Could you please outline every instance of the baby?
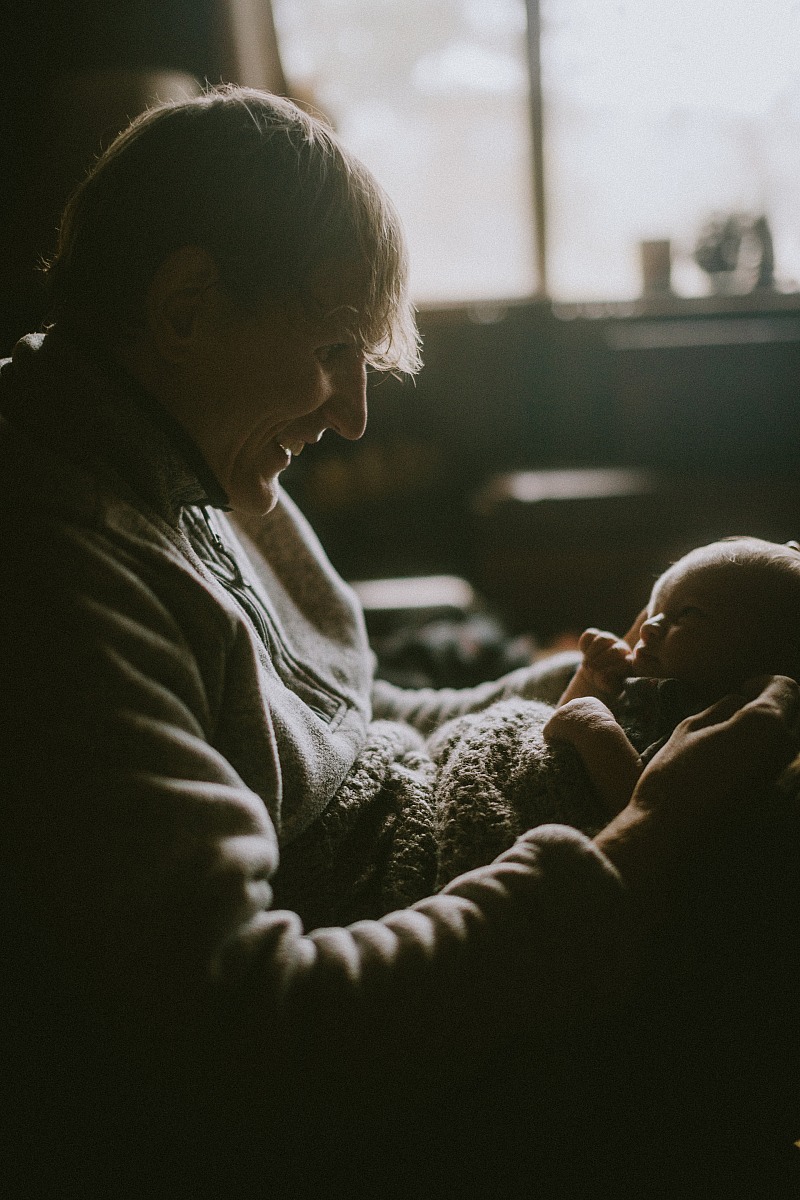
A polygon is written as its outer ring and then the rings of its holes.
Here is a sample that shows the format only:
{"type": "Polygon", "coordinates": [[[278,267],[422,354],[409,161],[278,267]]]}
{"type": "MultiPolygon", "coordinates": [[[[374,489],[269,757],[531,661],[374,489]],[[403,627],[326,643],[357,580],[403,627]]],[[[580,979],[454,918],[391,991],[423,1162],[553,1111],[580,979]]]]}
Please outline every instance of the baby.
{"type": "Polygon", "coordinates": [[[623,809],[646,762],[654,754],[680,719],[704,708],[757,675],[781,674],[800,680],[800,547],[795,541],[783,545],[748,537],[735,537],[695,549],[676,562],[655,582],[647,608],[625,640],[598,629],[588,628],[579,639],[583,660],[542,732],[546,743],[570,742],[580,756],[603,805],[611,815],[623,809]]]}

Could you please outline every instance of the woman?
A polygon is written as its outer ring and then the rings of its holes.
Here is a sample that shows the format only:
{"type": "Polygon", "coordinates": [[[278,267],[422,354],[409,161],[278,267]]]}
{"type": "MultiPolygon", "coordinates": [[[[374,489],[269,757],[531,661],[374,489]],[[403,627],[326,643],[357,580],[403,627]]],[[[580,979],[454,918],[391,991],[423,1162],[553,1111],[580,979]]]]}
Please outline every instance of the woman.
{"type": "MultiPolygon", "coordinates": [[[[565,997],[573,1018],[622,991],[630,969],[630,932],[664,904],[689,841],[702,846],[724,805],[745,804],[793,755],[797,689],[787,680],[764,681],[682,727],[643,776],[630,804],[594,841],[560,826],[527,833],[497,861],[380,920],[304,932],[298,917],[273,905],[281,864],[379,745],[377,789],[425,763],[423,735],[457,713],[476,711],[503,695],[548,695],[534,669],[465,693],[406,693],[374,682],[359,608],[279,484],[280,471],[327,430],[358,439],[366,422],[366,368],[416,371],[419,359],[399,223],[385,195],[324,126],[283,99],[225,88],[142,116],[107,151],[68,205],[49,276],[54,324],[20,343],[2,371],[3,718],[8,820],[2,875],[20,1034],[19,1075],[47,1081],[54,1127],[75,1138],[82,1171],[92,1142],[122,1139],[140,1170],[160,1132],[171,1156],[198,1120],[216,1158],[237,1127],[270,1179],[281,1166],[293,1179],[326,1129],[309,1173],[331,1162],[331,1145],[353,1148],[353,1113],[375,1130],[435,1110],[445,1070],[465,1085],[534,1030],[559,1027],[565,997]],[[330,1136],[331,1112],[344,1105],[336,1136],[330,1136]]],[[[39,1128],[42,1093],[35,1087],[21,1126],[39,1128]]]]}

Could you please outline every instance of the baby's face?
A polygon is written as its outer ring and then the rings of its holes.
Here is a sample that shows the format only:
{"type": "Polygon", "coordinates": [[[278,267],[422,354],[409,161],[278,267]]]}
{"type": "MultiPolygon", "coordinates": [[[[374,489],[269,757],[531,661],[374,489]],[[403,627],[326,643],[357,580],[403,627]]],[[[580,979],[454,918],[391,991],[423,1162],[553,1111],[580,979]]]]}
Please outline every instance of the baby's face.
{"type": "Polygon", "coordinates": [[[658,580],[652,592],[639,640],[634,647],[632,663],[634,674],[662,678],[677,678],[706,692],[724,691],[742,681],[742,674],[750,673],[746,663],[751,642],[747,635],[746,620],[728,572],[717,563],[687,565],[679,562],[658,580]]]}

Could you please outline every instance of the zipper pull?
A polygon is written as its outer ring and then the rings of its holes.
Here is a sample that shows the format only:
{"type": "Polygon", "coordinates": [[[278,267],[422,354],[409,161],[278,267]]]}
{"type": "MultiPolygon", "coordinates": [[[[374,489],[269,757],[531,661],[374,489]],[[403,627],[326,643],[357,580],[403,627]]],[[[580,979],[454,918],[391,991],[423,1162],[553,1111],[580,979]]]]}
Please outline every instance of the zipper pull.
{"type": "Polygon", "coordinates": [[[228,569],[233,577],[233,582],[238,586],[247,587],[236,558],[226,546],[213,527],[210,517],[205,506],[201,506],[206,528],[216,553],[228,569]]]}

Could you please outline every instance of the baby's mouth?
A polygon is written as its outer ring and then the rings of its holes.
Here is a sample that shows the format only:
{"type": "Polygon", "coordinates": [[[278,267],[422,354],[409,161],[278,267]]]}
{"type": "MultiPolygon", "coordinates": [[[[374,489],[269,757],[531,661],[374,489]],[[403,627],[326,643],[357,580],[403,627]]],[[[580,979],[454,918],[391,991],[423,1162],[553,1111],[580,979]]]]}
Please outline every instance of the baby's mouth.
{"type": "Polygon", "coordinates": [[[635,645],[632,653],[631,662],[632,666],[639,668],[658,664],[658,658],[646,648],[644,644],[640,642],[635,645]]]}

